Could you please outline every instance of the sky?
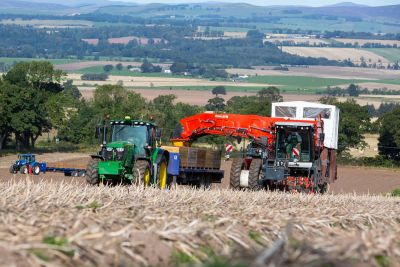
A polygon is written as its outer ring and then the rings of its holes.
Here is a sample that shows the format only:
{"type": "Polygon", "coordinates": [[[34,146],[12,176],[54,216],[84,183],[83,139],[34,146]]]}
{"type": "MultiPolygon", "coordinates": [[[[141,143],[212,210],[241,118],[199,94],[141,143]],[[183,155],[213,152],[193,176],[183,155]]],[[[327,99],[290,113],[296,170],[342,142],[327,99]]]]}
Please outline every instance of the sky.
{"type": "MultiPolygon", "coordinates": [[[[340,1],[336,0],[327,0],[323,1],[319,0],[301,0],[303,1],[287,0],[274,1],[268,0],[218,0],[215,2],[243,2],[252,4],[265,6],[278,5],[291,5],[314,6],[322,6],[334,4],[344,2],[349,2],[351,1],[344,0],[340,1]]],[[[400,0],[355,0],[350,2],[360,4],[374,6],[392,5],[396,4],[400,4],[400,0]]],[[[210,0],[192,0],[188,1],[180,0],[117,0],[119,1],[141,3],[171,3],[206,2],[210,2],[210,0]]]]}

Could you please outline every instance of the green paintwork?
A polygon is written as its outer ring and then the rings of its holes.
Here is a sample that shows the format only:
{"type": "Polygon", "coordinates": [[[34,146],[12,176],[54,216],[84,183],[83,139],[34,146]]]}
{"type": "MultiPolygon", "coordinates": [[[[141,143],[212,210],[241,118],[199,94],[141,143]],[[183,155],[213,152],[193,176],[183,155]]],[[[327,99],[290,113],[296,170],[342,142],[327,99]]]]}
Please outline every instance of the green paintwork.
{"type": "Polygon", "coordinates": [[[121,162],[122,161],[102,161],[104,162],[99,162],[99,166],[98,164],[99,169],[98,171],[100,175],[119,175],[120,173],[123,169],[121,162]]]}
{"type": "MultiPolygon", "coordinates": [[[[151,158],[152,166],[153,164],[156,160],[158,154],[159,148],[155,148],[151,157],[151,158]]],[[[156,174],[154,170],[153,173],[153,183],[156,184],[156,174]]],[[[152,167],[153,169],[153,166],[152,167]]]]}
{"type": "MultiPolygon", "coordinates": [[[[135,161],[137,158],[150,160],[151,165],[151,174],[153,178],[152,182],[156,183],[155,171],[153,171],[153,163],[156,159],[158,154],[163,151],[156,147],[153,147],[151,154],[150,152],[128,141],[123,140],[107,143],[106,147],[108,160],[99,162],[98,169],[99,178],[103,180],[106,179],[123,179],[132,181],[134,178],[133,173],[135,161]],[[116,150],[122,148],[124,149],[124,153],[123,157],[118,159],[116,150]],[[112,157],[110,158],[110,150],[112,150],[112,157]]],[[[126,118],[122,120],[115,120],[110,122],[111,125],[121,125],[144,126],[148,128],[154,128],[158,127],[154,123],[134,120],[126,118]]],[[[148,136],[147,144],[151,143],[156,144],[155,140],[151,141],[148,136]]],[[[125,136],[124,139],[130,140],[133,136],[125,136]]]]}

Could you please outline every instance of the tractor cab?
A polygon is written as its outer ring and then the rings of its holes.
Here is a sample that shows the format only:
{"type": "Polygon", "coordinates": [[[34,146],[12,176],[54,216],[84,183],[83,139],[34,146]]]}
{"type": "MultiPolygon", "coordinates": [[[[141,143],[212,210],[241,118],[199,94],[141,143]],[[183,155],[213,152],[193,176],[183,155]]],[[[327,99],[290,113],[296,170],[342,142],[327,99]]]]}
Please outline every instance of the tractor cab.
{"type": "Polygon", "coordinates": [[[16,162],[17,165],[22,165],[29,164],[36,161],[35,156],[34,154],[19,154],[18,156],[18,160],[16,162]]]}
{"type": "Polygon", "coordinates": [[[310,162],[313,160],[314,142],[314,129],[313,124],[303,123],[296,123],[282,122],[276,124],[276,138],[275,149],[276,153],[275,158],[278,160],[286,160],[290,163],[301,163],[310,162]]]}

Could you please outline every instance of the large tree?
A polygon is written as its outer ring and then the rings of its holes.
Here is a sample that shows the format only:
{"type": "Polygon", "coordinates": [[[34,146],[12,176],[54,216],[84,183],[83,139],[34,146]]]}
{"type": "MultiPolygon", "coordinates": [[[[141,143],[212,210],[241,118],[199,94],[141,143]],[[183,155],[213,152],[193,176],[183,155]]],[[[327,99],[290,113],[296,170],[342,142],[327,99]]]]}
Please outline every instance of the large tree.
{"type": "MultiPolygon", "coordinates": [[[[34,147],[37,138],[44,132],[49,130],[52,125],[52,118],[58,112],[62,112],[62,108],[50,111],[49,99],[63,91],[63,87],[60,83],[66,74],[59,70],[55,70],[51,63],[43,61],[34,61],[16,64],[8,73],[3,76],[2,84],[0,88],[2,96],[3,115],[3,126],[5,122],[7,127],[2,127],[1,131],[7,135],[12,132],[15,136],[17,149],[22,147],[27,148],[34,147]]],[[[59,100],[57,107],[61,107],[62,105],[59,100]]]]}
{"type": "Polygon", "coordinates": [[[379,144],[378,142],[379,149],[379,153],[390,159],[397,161],[400,161],[400,108],[397,108],[392,111],[384,115],[378,122],[380,126],[379,129],[379,144]]]}
{"type": "Polygon", "coordinates": [[[348,99],[347,101],[343,102],[339,102],[333,98],[325,98],[320,100],[322,103],[336,105],[340,110],[339,133],[339,153],[347,150],[350,148],[358,148],[363,147],[367,145],[364,139],[364,134],[370,131],[371,127],[370,117],[368,111],[368,106],[361,106],[352,99],[348,99]]]}

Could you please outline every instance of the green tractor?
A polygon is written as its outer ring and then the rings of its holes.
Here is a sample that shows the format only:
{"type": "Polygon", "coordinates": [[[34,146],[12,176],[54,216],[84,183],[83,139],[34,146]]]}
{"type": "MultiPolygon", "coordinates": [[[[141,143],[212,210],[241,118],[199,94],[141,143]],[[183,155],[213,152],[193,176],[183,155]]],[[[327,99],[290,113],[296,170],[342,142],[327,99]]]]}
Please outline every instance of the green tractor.
{"type": "Polygon", "coordinates": [[[96,138],[100,137],[102,131],[103,140],[100,151],[95,155],[92,155],[87,167],[86,174],[87,182],[92,185],[97,185],[101,183],[117,184],[118,183],[125,183],[141,185],[145,187],[152,185],[161,188],[166,188],[168,176],[167,172],[169,157],[169,153],[161,148],[161,130],[152,122],[133,120],[128,116],[123,120],[114,120],[109,122],[105,122],[100,126],[96,127],[96,138]]]}

